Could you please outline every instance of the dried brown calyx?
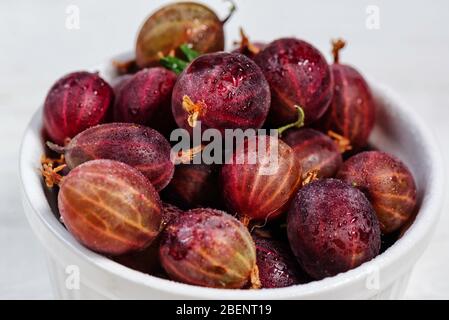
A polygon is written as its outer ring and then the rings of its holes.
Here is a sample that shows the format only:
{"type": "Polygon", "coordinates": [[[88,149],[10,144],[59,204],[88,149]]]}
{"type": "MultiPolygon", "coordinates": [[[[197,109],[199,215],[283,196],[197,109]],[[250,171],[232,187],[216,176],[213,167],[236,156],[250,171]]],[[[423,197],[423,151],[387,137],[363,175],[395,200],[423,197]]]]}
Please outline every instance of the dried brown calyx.
{"type": "Polygon", "coordinates": [[[249,217],[245,215],[244,215],[242,216],[241,216],[239,220],[240,220],[240,221],[245,227],[249,228],[250,223],[252,219],[249,217]]]}
{"type": "Polygon", "coordinates": [[[205,105],[204,101],[198,101],[194,103],[189,96],[185,95],[184,94],[182,104],[183,108],[189,115],[187,120],[190,127],[194,128],[196,125],[199,117],[202,111],[205,107],[205,105]]]}
{"type": "Polygon", "coordinates": [[[45,155],[41,155],[41,168],[40,170],[45,182],[46,186],[51,189],[55,185],[59,185],[64,177],[59,174],[67,165],[65,163],[64,155],[61,155],[59,159],[54,159],[50,158],[45,155]]]}
{"type": "Polygon", "coordinates": [[[334,63],[338,64],[339,62],[339,56],[340,50],[344,48],[346,44],[346,43],[343,39],[339,38],[341,39],[336,39],[331,41],[332,45],[332,54],[334,58],[334,63]]]}
{"type": "Polygon", "coordinates": [[[113,66],[116,70],[119,75],[129,74],[137,72],[139,69],[134,58],[129,60],[112,60],[112,64],[113,66]]]}
{"type": "Polygon", "coordinates": [[[186,164],[191,162],[195,156],[196,156],[201,153],[204,148],[203,144],[202,146],[201,144],[190,149],[183,151],[182,150],[178,152],[177,157],[176,155],[175,163],[180,164],[178,163],[186,164]]]}
{"type": "Polygon", "coordinates": [[[259,276],[259,270],[257,265],[255,265],[251,272],[250,277],[250,281],[251,285],[250,288],[253,289],[260,289],[262,285],[261,284],[259,276]]]}
{"type": "Polygon", "coordinates": [[[158,56],[161,60],[162,59],[166,57],[175,57],[175,50],[173,49],[166,55],[164,55],[162,51],[160,51],[158,52],[158,56]]]}
{"type": "Polygon", "coordinates": [[[352,150],[351,141],[347,138],[331,130],[329,130],[327,134],[330,137],[334,140],[337,145],[340,152],[343,153],[349,150],[352,150]]]}
{"type": "Polygon", "coordinates": [[[302,182],[302,186],[304,186],[318,179],[318,174],[319,170],[312,170],[306,173],[304,178],[302,182]]]}
{"type": "Polygon", "coordinates": [[[246,34],[243,29],[244,28],[240,28],[240,35],[241,39],[240,42],[235,42],[234,44],[241,46],[240,47],[241,52],[247,52],[251,53],[255,55],[259,53],[261,49],[255,45],[251,42],[246,34]]]}

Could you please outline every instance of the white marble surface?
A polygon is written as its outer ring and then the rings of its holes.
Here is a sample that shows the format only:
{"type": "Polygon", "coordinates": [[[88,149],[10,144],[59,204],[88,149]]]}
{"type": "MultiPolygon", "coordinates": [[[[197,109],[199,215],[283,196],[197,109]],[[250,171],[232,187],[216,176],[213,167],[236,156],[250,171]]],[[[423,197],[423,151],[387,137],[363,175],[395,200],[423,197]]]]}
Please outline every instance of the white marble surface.
{"type": "MultiPolygon", "coordinates": [[[[2,0],[0,4],[0,232],[0,298],[52,298],[43,252],[26,221],[20,203],[17,156],[21,135],[31,115],[38,107],[54,80],[67,72],[92,66],[112,55],[133,48],[137,29],[146,15],[166,1],[146,0],[121,1],[55,0],[28,1],[2,0]],[[76,4],[80,10],[80,30],[68,30],[65,26],[67,5],[76,4]]],[[[446,159],[449,159],[448,141],[449,137],[449,29],[446,24],[449,17],[449,2],[444,0],[414,2],[403,0],[335,1],[237,0],[240,9],[226,27],[228,45],[238,38],[238,27],[242,25],[253,39],[271,39],[282,36],[295,35],[310,41],[329,55],[329,39],[340,35],[349,41],[349,45],[341,59],[355,65],[362,71],[395,88],[434,131],[446,159]],[[366,29],[366,7],[375,4],[380,10],[380,30],[366,29]]],[[[415,268],[406,296],[408,298],[449,298],[449,218],[446,206],[431,245],[415,268]]],[[[220,0],[205,1],[224,16],[227,6],[220,0]]]]}

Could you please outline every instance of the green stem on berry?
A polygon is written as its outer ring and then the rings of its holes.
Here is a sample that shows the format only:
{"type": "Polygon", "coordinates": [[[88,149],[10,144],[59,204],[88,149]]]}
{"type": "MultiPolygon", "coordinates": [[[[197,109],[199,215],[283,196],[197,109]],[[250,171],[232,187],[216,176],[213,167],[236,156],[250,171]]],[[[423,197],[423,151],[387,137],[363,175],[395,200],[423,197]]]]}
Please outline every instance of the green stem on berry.
{"type": "Polygon", "coordinates": [[[225,19],[221,21],[223,25],[224,24],[232,17],[232,16],[237,9],[235,2],[231,0],[224,0],[230,4],[229,12],[225,19]]]}
{"type": "Polygon", "coordinates": [[[284,133],[283,132],[293,127],[300,128],[304,126],[304,122],[305,116],[303,109],[299,106],[297,105],[293,106],[297,109],[298,113],[298,119],[294,122],[281,127],[277,129],[278,131],[279,136],[280,136],[284,133]]]}

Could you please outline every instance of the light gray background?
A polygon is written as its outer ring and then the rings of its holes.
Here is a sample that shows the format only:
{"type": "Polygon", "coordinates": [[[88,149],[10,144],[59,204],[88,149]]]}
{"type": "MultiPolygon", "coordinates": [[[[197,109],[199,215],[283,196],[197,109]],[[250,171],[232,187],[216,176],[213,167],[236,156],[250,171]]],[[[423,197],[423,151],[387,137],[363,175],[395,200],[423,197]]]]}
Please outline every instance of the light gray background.
{"type": "MultiPolygon", "coordinates": [[[[29,1],[17,0],[1,0],[0,5],[0,216],[0,298],[52,298],[43,252],[25,219],[20,202],[17,156],[21,135],[32,114],[42,102],[48,89],[56,79],[68,72],[93,66],[114,54],[132,49],[139,26],[151,11],[167,1],[145,0],[122,1],[54,0],[29,1]],[[65,28],[66,6],[76,4],[80,10],[80,30],[69,30],[65,28]]],[[[395,88],[435,133],[444,155],[448,159],[449,117],[449,2],[444,0],[432,1],[349,1],[237,0],[239,10],[226,27],[228,46],[238,39],[238,27],[243,26],[252,39],[268,40],[283,36],[296,36],[312,42],[330,58],[330,38],[340,36],[348,40],[349,44],[342,54],[342,61],[356,65],[358,69],[395,88]],[[377,5],[380,10],[380,30],[368,30],[365,25],[367,5],[377,5]]],[[[449,217],[445,209],[430,247],[416,266],[406,296],[408,298],[449,298],[449,217]]],[[[218,0],[206,1],[224,17],[227,5],[218,0]]]]}

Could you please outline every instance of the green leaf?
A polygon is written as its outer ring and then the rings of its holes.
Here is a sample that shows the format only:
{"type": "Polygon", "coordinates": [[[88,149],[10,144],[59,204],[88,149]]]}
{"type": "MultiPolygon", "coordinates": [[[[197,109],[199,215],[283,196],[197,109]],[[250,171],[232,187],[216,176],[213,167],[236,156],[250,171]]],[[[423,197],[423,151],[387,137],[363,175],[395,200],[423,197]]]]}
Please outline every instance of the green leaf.
{"type": "Polygon", "coordinates": [[[186,44],[180,45],[180,49],[186,57],[187,61],[181,59],[176,57],[168,56],[161,58],[160,61],[161,65],[168,69],[173,71],[177,74],[180,74],[187,66],[190,62],[197,58],[200,54],[196,51],[192,49],[191,49],[190,45],[186,44]]]}
{"type": "Polygon", "coordinates": [[[180,46],[180,49],[186,57],[189,63],[195,59],[200,55],[199,52],[196,51],[191,48],[190,45],[186,44],[184,44],[180,46]]]}
{"type": "Polygon", "coordinates": [[[167,56],[160,59],[160,63],[166,68],[170,70],[171,70],[177,74],[179,74],[185,69],[188,64],[189,63],[178,58],[170,56],[167,56]]]}

